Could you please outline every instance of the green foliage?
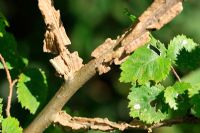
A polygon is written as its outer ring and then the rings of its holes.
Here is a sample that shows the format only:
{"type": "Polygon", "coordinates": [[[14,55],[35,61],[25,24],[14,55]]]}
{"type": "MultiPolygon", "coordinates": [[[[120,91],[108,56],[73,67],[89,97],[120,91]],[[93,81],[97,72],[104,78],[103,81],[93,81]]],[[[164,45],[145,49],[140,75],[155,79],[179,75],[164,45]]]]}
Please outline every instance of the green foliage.
{"type": "MultiPolygon", "coordinates": [[[[178,60],[176,62],[179,72],[180,71],[184,73],[186,73],[190,71],[194,71],[194,70],[199,68],[200,64],[199,59],[200,61],[200,48],[198,47],[195,49],[190,53],[189,54],[186,50],[182,50],[180,53],[181,56],[178,56],[178,60]]],[[[196,81],[198,79],[197,77],[196,81]]]]}
{"type": "Polygon", "coordinates": [[[192,97],[191,96],[190,103],[192,105],[191,112],[193,115],[199,118],[200,118],[200,102],[199,104],[200,98],[200,94],[199,93],[197,94],[192,97]]]}
{"type": "Polygon", "coordinates": [[[197,46],[197,42],[196,44],[192,39],[187,38],[185,35],[179,35],[177,36],[173,39],[171,40],[169,45],[168,46],[167,56],[172,60],[170,61],[174,61],[173,62],[177,60],[177,56],[184,47],[186,51],[190,52],[197,46]]]}
{"type": "Polygon", "coordinates": [[[197,117],[200,117],[200,105],[198,101],[200,101],[199,86],[185,82],[176,82],[174,85],[165,87],[159,84],[161,81],[165,79],[168,75],[172,66],[174,65],[178,55],[183,48],[189,52],[190,52],[198,45],[190,39],[183,35],[179,35],[173,39],[168,46],[167,49],[164,44],[152,37],[151,41],[147,43],[147,45],[140,48],[135,51],[121,66],[122,72],[121,71],[120,82],[131,83],[133,86],[129,94],[128,98],[130,101],[128,106],[130,109],[130,115],[134,118],[138,118],[143,121],[147,123],[155,123],[173,116],[174,117],[182,115],[186,115],[190,109],[192,114],[197,117]]]}
{"type": "MultiPolygon", "coordinates": [[[[13,69],[13,68],[9,62],[6,62],[6,65],[9,70],[13,69]]],[[[0,69],[4,69],[4,67],[2,63],[0,61],[0,69]]]]}
{"type": "Polygon", "coordinates": [[[197,70],[192,71],[180,79],[184,82],[189,82],[191,84],[195,84],[193,85],[200,83],[200,77],[199,79],[200,73],[200,69],[195,69],[197,70]]]}
{"type": "MultiPolygon", "coordinates": [[[[17,50],[17,43],[13,35],[7,32],[5,28],[9,25],[7,21],[4,16],[0,13],[0,54],[2,55],[6,62],[6,64],[11,74],[12,79],[18,79],[17,88],[17,94],[18,100],[22,106],[24,108],[28,109],[32,114],[36,113],[36,112],[40,106],[44,103],[48,94],[48,90],[47,81],[45,74],[41,69],[33,68],[29,68],[28,65],[28,59],[25,58],[20,55],[17,50]]],[[[11,117],[3,118],[2,111],[2,99],[0,99],[0,123],[2,123],[2,132],[5,133],[22,133],[22,129],[23,128],[19,127],[19,123],[17,119],[13,117],[11,117]]],[[[0,69],[4,69],[4,68],[1,62],[0,63],[0,69]]]]}
{"type": "MultiPolygon", "coordinates": [[[[70,31],[72,42],[76,42],[70,46],[75,50],[79,49],[79,53],[83,53],[82,56],[89,55],[94,48],[104,40],[104,38],[109,36],[114,37],[120,33],[118,32],[124,31],[124,28],[131,23],[127,18],[122,12],[124,7],[128,7],[138,16],[149,6],[152,1],[135,1],[109,0],[93,1],[87,0],[83,2],[79,1],[70,0],[68,1],[55,1],[56,7],[63,9],[62,10],[61,15],[64,22],[65,26],[71,25],[70,31]],[[70,16],[70,19],[67,18],[70,16]]],[[[47,65],[47,62],[43,62],[42,58],[46,57],[42,52],[38,53],[38,51],[41,51],[41,42],[43,33],[41,33],[42,22],[37,18],[42,19],[36,15],[30,15],[32,12],[32,4],[24,3],[27,8],[26,12],[20,12],[18,8],[23,6],[23,3],[19,7],[17,3],[12,5],[16,12],[10,12],[10,3],[5,1],[1,1],[0,4],[2,8],[0,9],[7,12],[9,16],[12,20],[15,24],[12,23],[12,30],[21,29],[15,32],[19,37],[19,32],[21,37],[15,38],[21,42],[26,43],[25,48],[20,44],[23,49],[20,50],[23,52],[27,52],[29,57],[35,60],[30,61],[34,63],[47,65]],[[20,14],[23,14],[23,16],[33,18],[38,23],[32,23],[32,27],[31,25],[25,33],[23,28],[27,28],[21,20],[19,24],[19,20],[22,18],[20,14]],[[36,60],[36,58],[41,56],[40,60],[36,60]],[[18,23],[15,23],[16,19],[18,23]],[[34,50],[32,49],[34,46],[34,50]]],[[[199,9],[199,2],[195,0],[194,1],[186,2],[184,12],[163,29],[157,32],[158,37],[161,38],[165,43],[173,35],[177,34],[181,32],[191,36],[195,39],[199,39],[198,35],[199,29],[199,22],[200,18],[199,9]]],[[[196,52],[188,53],[185,51],[180,52],[181,57],[179,55],[176,63],[179,71],[181,68],[181,75],[188,73],[188,70],[193,70],[199,67],[200,53],[200,49],[195,49],[196,52]]],[[[76,105],[79,105],[79,108],[88,104],[80,104],[79,101],[82,103],[88,103],[91,110],[98,106],[93,100],[89,100],[84,98],[85,101],[80,100],[80,94],[78,94],[74,101],[76,101],[76,105]]],[[[192,107],[193,103],[198,103],[194,101],[196,100],[191,101],[191,99],[199,94],[198,87],[189,88],[188,93],[191,105],[192,107]]],[[[10,61],[6,58],[7,65],[10,65],[9,69],[12,68],[12,72],[20,69],[16,69],[17,64],[21,64],[21,61],[16,64],[10,61]]],[[[165,101],[164,97],[163,90],[157,98],[156,96],[156,104],[160,99],[165,101]]],[[[184,94],[188,94],[186,90],[175,102],[180,103],[180,99],[184,94]]],[[[116,77],[116,72],[113,77],[113,75],[109,73],[109,80],[116,77]]],[[[179,103],[176,108],[178,108],[177,113],[180,113],[179,109],[181,109],[179,103]]],[[[113,107],[110,112],[107,109],[108,114],[113,112],[113,107]]],[[[192,113],[195,114],[196,113],[194,109],[191,109],[192,113]]],[[[56,86],[53,78],[51,83],[56,86]]],[[[192,130],[199,131],[198,127],[192,130]]],[[[0,49],[2,49],[2,43],[0,43],[0,49]]],[[[17,52],[16,57],[21,56],[17,52]]],[[[24,71],[21,68],[19,74],[24,71]]],[[[116,117],[112,117],[112,119],[118,119],[116,117]]],[[[192,131],[191,126],[188,131],[192,131]]],[[[115,96],[114,100],[118,102],[115,96]]],[[[199,79],[198,75],[195,79],[199,79]]],[[[3,68],[0,62],[1,69],[3,68]]],[[[105,103],[109,106],[110,103],[105,103]]],[[[185,130],[181,132],[188,132],[185,130]]],[[[151,88],[152,86],[152,80],[151,82],[151,88]]],[[[137,86],[138,89],[141,86],[137,86]]],[[[111,99],[113,95],[109,97],[111,99]]],[[[160,106],[163,106],[162,102],[160,106]]],[[[19,110],[15,110],[16,113],[19,110]]],[[[175,132],[174,130],[169,132],[175,132]]],[[[64,132],[62,131],[56,131],[59,132],[64,132]]],[[[12,108],[14,111],[14,106],[12,108]]],[[[121,115],[119,115],[121,119],[121,115]]]]}
{"type": "Polygon", "coordinates": [[[0,37],[3,37],[3,35],[5,24],[2,19],[1,21],[0,19],[0,37]]]}
{"type": "Polygon", "coordinates": [[[17,86],[17,90],[18,100],[24,108],[28,109],[30,112],[30,113],[34,114],[37,110],[40,104],[45,102],[47,94],[47,83],[45,73],[40,69],[29,69],[24,73],[20,74],[17,86]]]}
{"type": "Polygon", "coordinates": [[[170,61],[169,59],[164,57],[165,56],[159,56],[157,53],[150,49],[145,46],[141,48],[140,48],[133,54],[128,58],[126,62],[124,62],[121,66],[122,71],[120,79],[121,82],[136,82],[136,81],[140,84],[144,84],[150,80],[152,80],[156,82],[158,82],[166,78],[166,77],[170,70],[170,61]]]}
{"type": "Polygon", "coordinates": [[[22,129],[19,125],[19,123],[17,119],[11,117],[7,117],[9,118],[4,119],[2,123],[2,133],[22,133],[22,129]]]}
{"type": "Polygon", "coordinates": [[[192,107],[191,109],[191,113],[195,116],[199,118],[200,118],[200,101],[199,103],[200,99],[200,83],[194,85],[192,85],[194,86],[189,89],[188,90],[188,94],[190,99],[190,103],[192,107]]]}
{"type": "MultiPolygon", "coordinates": [[[[27,59],[24,58],[20,56],[18,52],[17,51],[17,44],[15,39],[12,34],[11,34],[7,32],[6,33],[5,27],[8,26],[8,23],[4,17],[3,19],[1,13],[0,16],[0,35],[2,32],[2,35],[4,36],[0,37],[0,52],[1,54],[4,58],[8,67],[8,69],[17,68],[18,68],[18,70],[26,66],[28,63],[27,59]]],[[[1,62],[0,63],[0,69],[3,69],[3,66],[1,62]]]]}
{"type": "Polygon", "coordinates": [[[124,9],[124,14],[127,15],[132,22],[135,22],[137,17],[132,14],[131,14],[127,8],[124,9]]]}
{"type": "Polygon", "coordinates": [[[152,87],[145,85],[138,87],[134,87],[134,85],[131,89],[131,92],[129,93],[128,98],[130,101],[128,106],[130,109],[130,116],[132,116],[134,118],[138,117],[141,120],[146,122],[147,123],[151,123],[155,122],[155,123],[160,121],[166,118],[167,116],[166,114],[161,112],[162,111],[155,106],[157,105],[153,106],[151,105],[156,99],[159,94],[163,91],[164,87],[160,85],[157,85],[152,87]]]}
{"type": "Polygon", "coordinates": [[[3,14],[0,13],[0,38],[4,36],[5,31],[5,27],[8,26],[9,26],[9,24],[5,17],[4,18],[3,14]]]}
{"type": "MultiPolygon", "coordinates": [[[[5,29],[6,26],[8,26],[8,23],[3,15],[0,13],[0,39],[2,39],[2,38],[6,32],[5,29]]],[[[12,68],[9,62],[6,62],[6,64],[8,68],[8,69],[12,69],[12,68]]],[[[1,62],[0,63],[0,69],[3,69],[4,68],[1,62]]],[[[2,44],[1,43],[1,45],[2,45],[2,44]]],[[[1,52],[0,51],[0,53],[1,53],[1,52]]]]}
{"type": "Polygon", "coordinates": [[[173,39],[170,43],[167,50],[163,44],[152,37],[152,40],[147,44],[154,47],[151,49],[147,47],[149,46],[144,46],[135,51],[128,59],[128,60],[121,65],[122,72],[121,74],[120,81],[123,82],[127,83],[128,82],[132,82],[136,81],[140,84],[144,84],[150,80],[152,80],[156,82],[160,82],[162,80],[166,78],[170,70],[170,68],[176,59],[181,49],[185,48],[185,49],[190,52],[198,45],[192,41],[193,40],[187,38],[183,35],[179,35],[173,39]],[[158,50],[158,52],[156,51],[154,50],[158,50]]]}
{"type": "Polygon", "coordinates": [[[180,82],[182,83],[178,82],[176,83],[172,86],[167,87],[165,91],[164,92],[165,101],[168,105],[169,103],[170,108],[175,109],[173,110],[177,110],[178,109],[177,104],[178,104],[177,101],[178,97],[180,97],[180,94],[185,94],[183,93],[187,90],[190,90],[188,89],[193,87],[188,83],[180,82]]]}
{"type": "Polygon", "coordinates": [[[188,90],[188,94],[190,98],[198,94],[200,90],[200,83],[196,83],[198,84],[194,84],[192,88],[191,86],[188,90]]]}

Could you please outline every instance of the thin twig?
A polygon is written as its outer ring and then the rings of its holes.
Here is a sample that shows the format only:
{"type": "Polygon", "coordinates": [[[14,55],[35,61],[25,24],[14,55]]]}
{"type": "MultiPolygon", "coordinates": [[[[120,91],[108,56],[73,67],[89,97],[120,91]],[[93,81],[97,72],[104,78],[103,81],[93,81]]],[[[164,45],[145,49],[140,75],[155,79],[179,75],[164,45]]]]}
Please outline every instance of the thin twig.
{"type": "Polygon", "coordinates": [[[180,83],[181,81],[181,80],[175,69],[174,70],[173,66],[171,66],[172,71],[175,76],[178,80],[180,83]]]}
{"type": "Polygon", "coordinates": [[[134,121],[130,123],[122,122],[113,122],[109,120],[106,118],[93,118],[77,117],[73,117],[66,113],[62,111],[60,111],[54,118],[54,123],[57,123],[65,127],[69,128],[73,130],[78,130],[83,129],[88,130],[86,129],[91,129],[103,131],[113,131],[118,130],[123,131],[127,129],[139,129],[148,130],[150,133],[152,130],[153,129],[165,126],[170,126],[174,124],[180,124],[185,123],[194,124],[198,124],[200,123],[200,119],[193,117],[183,117],[172,119],[162,121],[158,123],[152,124],[148,124],[150,125],[143,123],[144,122],[134,120],[134,121]]]}
{"type": "Polygon", "coordinates": [[[10,115],[11,102],[12,98],[13,91],[13,87],[17,81],[16,79],[12,81],[12,79],[9,71],[5,61],[2,55],[0,53],[0,60],[2,63],[4,67],[6,74],[9,85],[9,92],[8,99],[7,103],[6,112],[7,117],[11,116],[10,115]]]}
{"type": "Polygon", "coordinates": [[[9,85],[9,92],[7,104],[6,112],[7,116],[10,116],[11,100],[12,101],[13,88],[15,84],[17,81],[17,79],[13,80],[11,85],[9,85]]]}
{"type": "MultiPolygon", "coordinates": [[[[132,27],[132,31],[128,32],[121,42],[115,44],[114,49],[103,52],[101,56],[92,60],[77,71],[73,75],[70,79],[65,81],[55,95],[45,107],[38,115],[35,119],[24,131],[24,133],[40,133],[44,131],[53,121],[54,114],[55,116],[75,93],[83,85],[92,77],[96,74],[97,69],[96,68],[103,63],[104,57],[116,51],[113,51],[117,48],[123,52],[123,49],[128,49],[130,48],[125,46],[132,46],[132,52],[139,47],[143,46],[145,42],[138,41],[137,39],[153,30],[162,28],[165,24],[169,22],[182,11],[182,0],[171,0],[168,2],[162,2],[165,0],[155,0],[152,4],[141,16],[138,23],[132,27]]],[[[42,15],[51,15],[56,14],[46,8],[52,0],[38,0],[39,6],[42,13],[45,13],[42,11],[47,10],[47,14],[42,15]]],[[[60,39],[61,41],[62,37],[58,35],[56,40],[60,39]]],[[[108,62],[112,62],[117,58],[113,58],[108,62]]],[[[54,8],[52,3],[50,8],[54,8]]],[[[46,23],[47,27],[50,23],[46,23]]],[[[59,13],[57,10],[57,14],[59,13]]],[[[59,22],[61,21],[59,18],[59,22]]]]}

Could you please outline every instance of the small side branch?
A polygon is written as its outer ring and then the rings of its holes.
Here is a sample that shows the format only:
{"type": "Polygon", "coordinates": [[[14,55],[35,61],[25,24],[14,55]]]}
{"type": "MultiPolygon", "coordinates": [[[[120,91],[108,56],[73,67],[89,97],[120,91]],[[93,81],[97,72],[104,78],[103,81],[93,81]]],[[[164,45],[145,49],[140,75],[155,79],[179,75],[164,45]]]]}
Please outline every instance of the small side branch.
{"type": "Polygon", "coordinates": [[[119,123],[110,121],[106,118],[93,118],[77,117],[73,117],[66,113],[62,111],[61,111],[57,113],[54,118],[54,123],[57,123],[65,127],[69,128],[73,130],[78,130],[83,129],[87,130],[90,129],[104,131],[111,131],[118,130],[123,131],[127,129],[142,129],[147,130],[151,132],[152,130],[153,129],[165,126],[170,126],[174,124],[180,124],[184,123],[193,124],[198,124],[200,123],[200,119],[198,119],[194,117],[188,117],[178,118],[167,120],[154,124],[148,125],[139,121],[135,121],[130,123],[122,122],[119,123]]]}
{"type": "Polygon", "coordinates": [[[2,55],[0,53],[0,60],[2,63],[4,67],[6,74],[9,85],[9,92],[8,99],[7,103],[6,112],[7,117],[11,115],[10,114],[11,103],[13,91],[13,87],[17,81],[16,79],[12,81],[12,79],[9,71],[5,61],[2,55]]]}
{"type": "Polygon", "coordinates": [[[174,125],[177,124],[175,125],[180,124],[200,124],[200,119],[195,117],[190,117],[192,116],[188,117],[190,116],[186,117],[188,116],[184,117],[183,117],[167,120],[151,125],[148,126],[148,129],[153,129],[161,127],[170,126],[174,125]]]}
{"type": "MultiPolygon", "coordinates": [[[[60,88],[55,95],[45,107],[38,115],[35,119],[24,131],[24,133],[40,133],[44,131],[53,121],[53,116],[59,112],[62,108],[81,86],[85,84],[91,77],[95,75],[97,71],[101,74],[101,73],[105,73],[110,70],[109,66],[114,62],[115,64],[119,64],[124,61],[133,51],[142,46],[149,41],[149,35],[150,31],[154,30],[158,30],[162,27],[169,22],[182,11],[182,0],[172,0],[168,1],[164,0],[154,0],[150,7],[140,16],[137,24],[135,25],[127,32],[118,37],[114,40],[109,39],[99,47],[95,51],[92,55],[94,55],[92,60],[86,64],[82,66],[81,64],[81,59],[77,58],[73,58],[73,60],[80,60],[73,63],[70,63],[71,58],[78,54],[76,54],[68,56],[68,58],[61,64],[67,64],[70,68],[74,68],[74,66],[80,66],[82,67],[75,67],[74,71],[61,71],[67,69],[60,69],[60,67],[55,67],[59,74],[69,75],[64,79],[67,79],[60,88]],[[70,65],[78,62],[79,65],[70,65]],[[112,44],[112,47],[106,44],[112,44]],[[69,60],[69,63],[65,62],[69,60]]],[[[68,43],[62,43],[61,39],[59,39],[62,35],[58,34],[61,32],[59,25],[57,25],[57,19],[51,21],[51,17],[46,16],[57,14],[57,18],[61,17],[60,16],[58,11],[55,12],[52,2],[49,0],[39,0],[39,7],[44,17],[45,22],[49,28],[49,30],[46,35],[47,41],[50,44],[57,44],[56,49],[60,48],[61,53],[59,54],[64,54],[66,50],[63,51],[64,45],[68,43]]],[[[54,60],[53,62],[52,62],[54,66],[62,66],[54,60]]],[[[58,23],[62,21],[59,18],[58,23]]],[[[62,59],[66,56],[61,56],[62,59]]]]}
{"type": "Polygon", "coordinates": [[[174,68],[174,67],[171,66],[171,69],[173,73],[178,80],[180,83],[181,81],[181,80],[179,76],[174,68]]]}

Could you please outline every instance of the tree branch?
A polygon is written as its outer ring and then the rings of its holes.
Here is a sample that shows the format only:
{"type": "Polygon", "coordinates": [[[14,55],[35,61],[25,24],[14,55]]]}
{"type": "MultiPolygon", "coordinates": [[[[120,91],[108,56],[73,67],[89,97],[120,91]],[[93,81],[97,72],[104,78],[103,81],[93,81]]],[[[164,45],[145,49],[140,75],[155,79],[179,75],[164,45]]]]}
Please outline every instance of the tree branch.
{"type": "Polygon", "coordinates": [[[190,124],[198,124],[200,123],[200,119],[193,117],[184,117],[166,120],[158,123],[149,125],[136,120],[132,121],[131,123],[121,122],[118,123],[110,121],[106,118],[102,119],[103,118],[93,118],[77,117],[73,117],[66,113],[62,111],[58,112],[54,119],[54,123],[57,123],[65,127],[69,128],[73,130],[78,130],[83,129],[87,130],[90,129],[104,131],[113,131],[118,130],[123,131],[127,129],[141,129],[145,130],[152,131],[152,129],[161,127],[166,126],[170,126],[174,124],[181,124],[185,123],[190,124]]]}
{"type": "Polygon", "coordinates": [[[40,133],[44,131],[51,123],[53,121],[53,117],[56,113],[60,111],[65,104],[74,94],[79,88],[93,76],[95,75],[96,71],[94,65],[95,67],[96,60],[93,60],[83,67],[77,72],[76,72],[73,80],[65,81],[62,85],[58,91],[55,95],[45,107],[39,114],[35,119],[24,131],[24,133],[40,133]]]}
{"type": "Polygon", "coordinates": [[[9,117],[10,116],[10,112],[12,97],[13,91],[13,87],[17,81],[16,79],[12,81],[12,79],[9,71],[5,61],[1,54],[0,55],[0,60],[2,63],[4,67],[6,74],[9,85],[9,92],[7,104],[6,111],[6,116],[9,117]]]}
{"type": "MultiPolygon", "coordinates": [[[[114,62],[116,64],[120,63],[126,59],[129,55],[132,52],[139,47],[141,47],[145,43],[149,41],[149,31],[156,29],[160,29],[164,25],[170,21],[182,11],[182,0],[172,0],[168,1],[162,0],[154,0],[153,4],[143,13],[139,19],[138,23],[133,27],[115,40],[110,41],[111,47],[105,47],[109,45],[105,45],[106,41],[98,48],[101,54],[96,54],[99,56],[94,56],[95,58],[85,65],[80,68],[79,70],[73,71],[71,78],[67,78],[67,79],[63,84],[55,95],[46,106],[39,114],[35,119],[24,131],[24,133],[40,133],[46,129],[53,121],[56,115],[80,87],[86,82],[93,76],[94,76],[97,70],[101,73],[107,72],[109,70],[109,66],[114,62]]],[[[50,0],[39,0],[39,4],[41,2],[48,4],[50,0]]],[[[46,9],[41,9],[41,6],[39,7],[43,14],[46,9]]],[[[51,10],[46,11],[49,16],[51,10]]],[[[60,37],[56,34],[57,39],[60,37]]],[[[56,70],[60,70],[57,66],[56,70]]],[[[64,74],[65,77],[65,71],[64,74]]]]}

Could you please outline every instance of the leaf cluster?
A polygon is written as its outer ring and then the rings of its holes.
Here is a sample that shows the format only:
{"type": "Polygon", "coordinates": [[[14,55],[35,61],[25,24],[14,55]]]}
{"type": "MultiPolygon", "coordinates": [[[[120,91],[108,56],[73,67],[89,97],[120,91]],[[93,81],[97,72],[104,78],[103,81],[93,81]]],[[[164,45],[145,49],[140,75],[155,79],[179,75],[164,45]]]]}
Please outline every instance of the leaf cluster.
{"type": "Polygon", "coordinates": [[[132,84],[128,98],[130,101],[128,106],[130,109],[130,116],[134,118],[138,118],[143,121],[149,124],[152,123],[156,123],[163,120],[168,119],[171,117],[176,117],[186,115],[191,114],[199,118],[200,113],[199,109],[200,105],[198,101],[200,97],[198,85],[193,84],[184,82],[176,82],[174,85],[165,87],[160,83],[165,80],[173,67],[173,65],[176,65],[177,57],[182,49],[184,49],[189,52],[196,48],[198,44],[192,40],[183,35],[178,35],[171,40],[167,47],[162,43],[158,40],[157,40],[152,36],[150,41],[144,46],[136,50],[121,66],[122,73],[121,71],[120,81],[126,83],[132,84]]]}
{"type": "MultiPolygon", "coordinates": [[[[27,58],[21,56],[18,52],[17,47],[17,43],[13,35],[6,31],[6,27],[9,26],[8,22],[2,14],[0,14],[0,53],[3,57],[6,62],[7,67],[9,70],[11,74],[12,79],[17,79],[17,83],[16,87],[17,97],[19,104],[21,104],[22,108],[26,109],[26,110],[30,111],[31,114],[35,114],[38,110],[41,105],[44,104],[48,93],[47,91],[48,91],[47,81],[45,73],[41,69],[29,67],[27,58]]],[[[20,126],[18,119],[11,116],[5,117],[3,117],[2,108],[3,107],[2,100],[4,100],[0,98],[0,121],[3,133],[22,133],[22,129],[20,126]]],[[[4,67],[0,61],[0,69],[4,69],[4,67]]]]}

